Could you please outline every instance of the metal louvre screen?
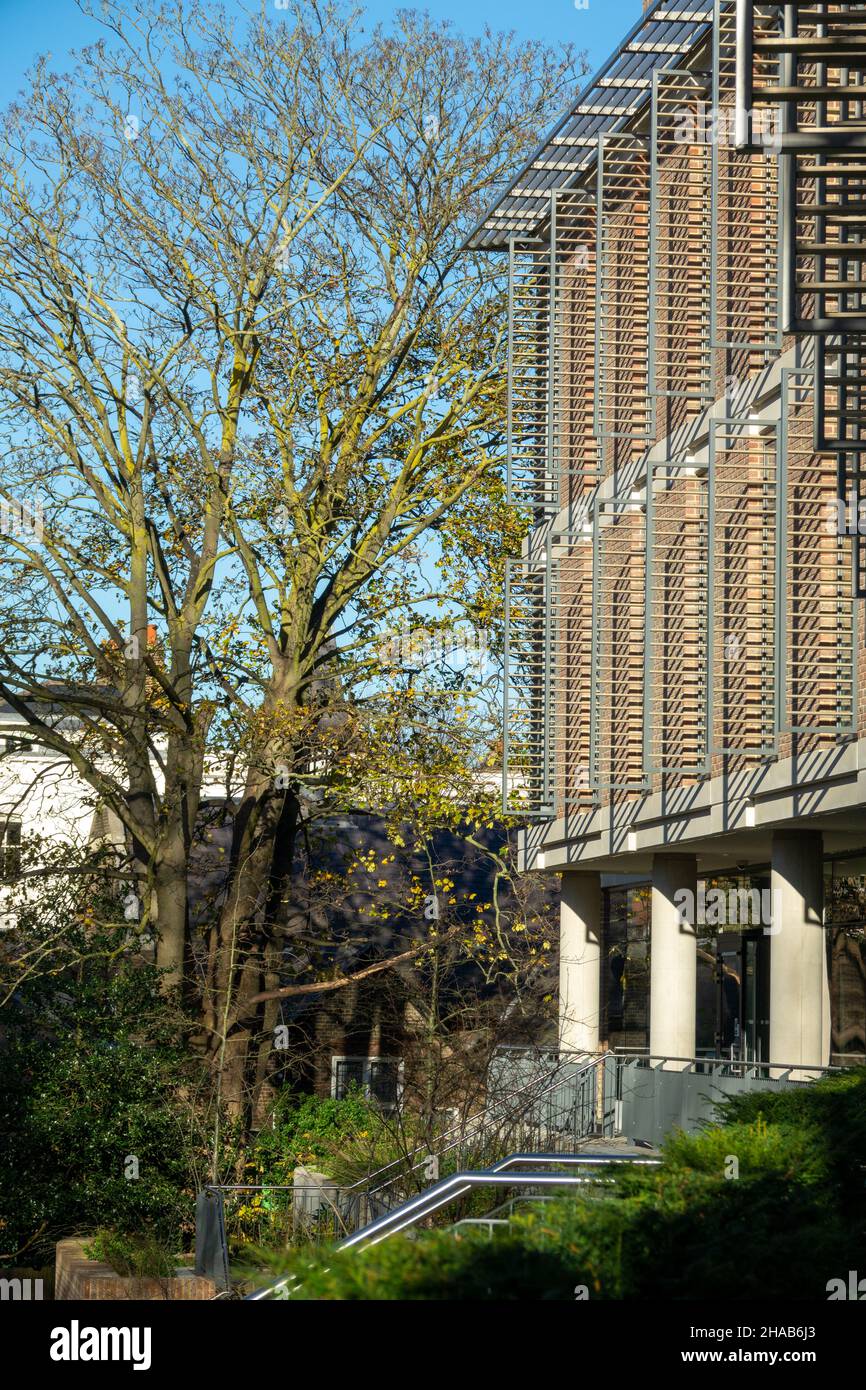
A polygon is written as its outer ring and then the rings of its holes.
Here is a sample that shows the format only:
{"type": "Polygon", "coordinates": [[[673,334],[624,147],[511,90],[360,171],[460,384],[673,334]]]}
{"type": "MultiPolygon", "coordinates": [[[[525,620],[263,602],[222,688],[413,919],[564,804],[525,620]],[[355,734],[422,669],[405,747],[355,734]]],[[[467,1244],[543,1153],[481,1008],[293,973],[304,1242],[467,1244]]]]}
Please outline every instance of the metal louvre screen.
{"type": "Polygon", "coordinates": [[[552,814],[552,795],[548,732],[550,715],[551,649],[548,554],[544,551],[540,561],[508,560],[506,568],[505,621],[506,633],[504,687],[503,808],[506,814],[546,817],[552,814]]]}
{"type": "Polygon", "coordinates": [[[778,465],[777,426],[751,420],[712,421],[710,437],[710,576],[711,609],[710,653],[712,729],[711,748],[713,756],[752,760],[770,757],[776,752],[778,664],[777,640],[778,622],[777,545],[781,539],[778,534],[778,465]]]}
{"type": "Polygon", "coordinates": [[[852,581],[852,553],[850,539],[837,526],[838,464],[834,454],[814,452],[815,385],[811,371],[785,371],[783,391],[781,456],[785,467],[783,509],[785,528],[781,572],[784,597],[783,678],[780,701],[782,731],[815,737],[816,746],[856,729],[856,654],[852,581]]]}
{"type": "Polygon", "coordinates": [[[793,165],[793,195],[796,199],[796,233],[793,248],[792,319],[798,329],[819,332],[843,331],[850,326],[862,326],[866,318],[866,222],[866,154],[843,151],[785,156],[793,165]]]}
{"type": "Polygon", "coordinates": [[[734,147],[736,74],[736,14],[733,6],[716,0],[713,34],[713,127],[708,136],[712,149],[711,343],[714,348],[776,351],[781,345],[781,316],[779,184],[776,158],[769,154],[739,150],[734,147]]]}
{"type": "Polygon", "coordinates": [[[866,96],[866,30],[863,7],[816,4],[754,6],[751,0],[737,0],[741,34],[738,55],[738,122],[742,138],[754,147],[766,116],[776,120],[783,178],[793,208],[792,233],[785,238],[785,318],[796,331],[820,333],[866,329],[866,235],[866,152],[863,140],[863,101],[866,96]]]}
{"type": "Polygon", "coordinates": [[[595,368],[595,431],[604,442],[603,465],[606,475],[641,454],[643,444],[653,439],[652,399],[649,395],[649,186],[650,165],[648,141],[642,137],[612,132],[600,136],[597,175],[598,220],[597,247],[597,318],[595,368]]]}
{"type": "Polygon", "coordinates": [[[821,337],[816,344],[816,379],[819,413],[816,428],[816,448],[835,450],[866,450],[866,336],[846,334],[841,344],[829,344],[821,337]]]}
{"type": "Polygon", "coordinates": [[[861,503],[866,502],[866,368],[866,339],[863,335],[845,333],[838,342],[819,335],[815,340],[815,450],[832,452],[837,459],[837,495],[847,506],[845,541],[851,553],[853,595],[859,598],[866,597],[866,536],[860,529],[861,503]]]}
{"type": "Polygon", "coordinates": [[[560,506],[577,500],[584,490],[599,478],[601,465],[600,446],[594,434],[594,385],[596,313],[596,204],[585,190],[561,190],[554,194],[551,219],[553,299],[551,422],[550,433],[553,477],[557,479],[560,506]]]}
{"type": "Polygon", "coordinates": [[[646,535],[644,507],[632,496],[597,499],[594,506],[593,539],[593,615],[591,733],[593,774],[596,787],[623,792],[644,790],[647,785],[643,767],[643,704],[646,573],[646,535]]]}
{"type": "Polygon", "coordinates": [[[866,478],[863,471],[863,453],[859,452],[846,454],[840,457],[840,481],[839,494],[843,495],[848,506],[849,526],[847,541],[851,555],[853,596],[859,599],[866,598],[866,478]]]}
{"type": "Polygon", "coordinates": [[[556,507],[558,498],[556,479],[549,466],[548,447],[550,325],[550,261],[548,245],[537,242],[512,242],[510,250],[509,283],[508,439],[507,444],[507,495],[510,502],[526,505],[534,510],[556,507]]]}
{"type": "MultiPolygon", "coordinates": [[[[861,114],[855,109],[865,95],[864,76],[866,69],[866,44],[863,6],[816,3],[799,0],[792,4],[754,4],[752,0],[737,0],[748,36],[748,47],[741,52],[745,65],[741,90],[746,104],[760,114],[760,108],[782,106],[789,114],[781,132],[783,152],[812,145],[796,138],[813,122],[815,103],[825,111],[830,126],[861,114]]],[[[760,137],[760,130],[748,132],[753,142],[760,137]]]]}
{"type": "Polygon", "coordinates": [[[647,652],[644,696],[646,772],[691,777],[704,776],[709,770],[708,706],[709,574],[708,536],[709,503],[707,470],[684,462],[665,461],[650,464],[647,498],[648,583],[647,588],[647,652]]]}
{"type": "Polygon", "coordinates": [[[591,739],[593,545],[591,524],[587,523],[586,531],[555,536],[551,569],[553,723],[553,763],[556,770],[556,807],[558,813],[591,808],[597,802],[591,739]]]}
{"type": "Polygon", "coordinates": [[[703,135],[708,89],[690,72],[657,71],[654,76],[652,116],[652,192],[650,222],[650,392],[665,399],[656,403],[656,422],[660,436],[666,435],[713,400],[709,330],[710,303],[711,181],[710,147],[703,135]]]}

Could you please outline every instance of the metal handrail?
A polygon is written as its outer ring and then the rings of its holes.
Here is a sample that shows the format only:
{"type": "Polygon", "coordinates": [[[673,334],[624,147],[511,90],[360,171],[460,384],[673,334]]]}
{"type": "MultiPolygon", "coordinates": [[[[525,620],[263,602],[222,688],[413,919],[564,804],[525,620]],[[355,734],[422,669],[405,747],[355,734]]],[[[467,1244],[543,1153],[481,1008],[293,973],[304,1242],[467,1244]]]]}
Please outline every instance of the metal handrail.
{"type": "MultiPolygon", "coordinates": [[[[367,1185],[393,1168],[398,1168],[408,1160],[421,1155],[420,1161],[407,1171],[413,1172],[435,1153],[427,1146],[419,1145],[408,1154],[394,1160],[356,1182],[345,1190],[350,1192],[363,1186],[367,1192],[373,1192],[387,1184],[379,1184],[379,1188],[371,1188],[367,1185]]],[[[545,1073],[508,1095],[508,1101],[494,1102],[494,1105],[512,1103],[530,1093],[542,1082],[549,1082],[548,1086],[531,1098],[539,1099],[557,1084],[561,1084],[561,1078],[551,1081],[549,1073],[545,1073]]],[[[600,1059],[598,1055],[577,1052],[558,1054],[562,1058],[583,1059],[583,1065],[579,1065],[579,1072],[586,1071],[600,1059]]],[[[439,1140],[446,1140],[453,1135],[465,1136],[468,1121],[465,1117],[438,1136],[439,1140]]],[[[487,1113],[486,1108],[472,1118],[482,1121],[487,1113]]],[[[460,1139],[443,1149],[436,1149],[436,1154],[449,1151],[460,1139]]],[[[503,1047],[497,1051],[507,1050],[503,1047]]]]}
{"type": "MultiPolygon", "coordinates": [[[[478,1225],[495,1224],[510,1225],[516,1206],[531,1204],[543,1204],[557,1199],[555,1193],[534,1193],[530,1192],[514,1196],[490,1210],[485,1216],[461,1218],[446,1229],[456,1233],[465,1227],[478,1225]],[[505,1217],[501,1213],[508,1213],[505,1217]]],[[[601,1180],[613,1183],[613,1179],[601,1180]]]]}
{"type": "MultiPolygon", "coordinates": [[[[509,1168],[524,1163],[601,1168],[612,1166],[658,1166],[662,1159],[635,1155],[616,1154],[580,1155],[514,1153],[489,1169],[457,1173],[435,1184],[426,1192],[409,1199],[393,1210],[339,1243],[337,1250],[371,1246],[414,1225],[437,1210],[476,1187],[585,1187],[593,1181],[590,1177],[537,1171],[522,1173],[508,1172],[509,1168]]],[[[260,1301],[272,1296],[294,1279],[295,1275],[286,1275],[248,1296],[245,1301],[260,1301]]]]}
{"type": "Polygon", "coordinates": [[[695,1057],[652,1054],[649,1050],[617,1047],[610,1051],[617,1062],[624,1062],[632,1059],[660,1065],[670,1062],[715,1069],[735,1067],[745,1071],[760,1072],[781,1072],[786,1075],[770,1079],[787,1079],[793,1071],[827,1074],[841,1073],[845,1068],[835,1065],[792,1063],[770,1060],[750,1060],[712,1056],[695,1057]]]}
{"type": "MultiPolygon", "coordinates": [[[[439,1144],[435,1151],[424,1145],[419,1146],[408,1154],[391,1162],[344,1189],[347,1195],[361,1189],[368,1197],[374,1197],[400,1178],[409,1176],[425,1165],[431,1157],[440,1157],[456,1149],[467,1138],[467,1121],[465,1117],[439,1137],[439,1144]],[[376,1180],[395,1168],[393,1176],[383,1182],[376,1180]],[[458,1136],[443,1146],[441,1141],[447,1140],[453,1135],[458,1136]],[[406,1168],[405,1164],[417,1156],[418,1160],[406,1168]]],[[[562,1084],[564,1079],[559,1073],[552,1078],[548,1072],[507,1095],[505,1099],[493,1103],[492,1109],[495,1117],[497,1109],[510,1110],[523,1099],[536,1103],[562,1084]]],[[[579,1061],[564,1064],[577,1066],[577,1072],[567,1080],[573,1082],[599,1064],[605,1054],[565,1053],[559,1057],[583,1059],[582,1065],[579,1061]]],[[[485,1108],[475,1118],[481,1128],[492,1122],[489,1109],[485,1108]]]]}
{"type": "MultiPolygon", "coordinates": [[[[469,1170],[441,1180],[423,1193],[408,1199],[397,1207],[340,1242],[339,1249],[371,1245],[413,1225],[464,1193],[484,1179],[497,1184],[534,1185],[525,1181],[526,1175],[509,1173],[508,1169],[521,1163],[554,1164],[592,1168],[613,1165],[634,1165],[657,1166],[662,1160],[642,1155],[608,1154],[537,1154],[517,1153],[508,1156],[487,1170],[469,1170]]],[[[570,1178],[570,1185],[585,1183],[587,1178],[570,1178]]],[[[548,1185],[562,1175],[547,1174],[548,1185]]]]}

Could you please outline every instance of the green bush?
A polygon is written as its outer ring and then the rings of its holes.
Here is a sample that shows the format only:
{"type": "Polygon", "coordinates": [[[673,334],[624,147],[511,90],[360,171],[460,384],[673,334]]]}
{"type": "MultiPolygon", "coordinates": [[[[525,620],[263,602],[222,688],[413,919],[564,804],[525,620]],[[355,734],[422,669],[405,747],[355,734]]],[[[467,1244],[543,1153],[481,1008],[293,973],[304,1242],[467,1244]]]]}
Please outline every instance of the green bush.
{"type": "Polygon", "coordinates": [[[164,999],[156,969],[117,954],[126,931],[93,931],[79,940],[70,926],[70,952],[77,962],[48,976],[23,982],[3,1012],[4,1037],[0,1056],[0,1259],[15,1263],[52,1258],[55,1240],[100,1226],[124,1232],[148,1231],[179,1249],[193,1230],[195,1173],[204,1169],[191,1103],[183,1099],[184,1085],[191,1087],[196,1073],[184,1044],[182,1015],[164,999]]]}
{"type": "Polygon", "coordinates": [[[0,1056],[0,1128],[4,1157],[0,1179],[0,1220],[3,1226],[3,1249],[12,1253],[36,1237],[36,1249],[50,1248],[56,1239],[104,1223],[128,1233],[146,1227],[179,1243],[182,1225],[193,1215],[194,1189],[183,1129],[165,1059],[131,1042],[81,1047],[73,1039],[57,1039],[49,1043],[16,1043],[0,1056]]]}
{"type": "Polygon", "coordinates": [[[381,1130],[381,1116],[359,1093],[340,1100],[309,1095],[300,1096],[286,1092],[276,1097],[269,1125],[258,1134],[248,1167],[250,1181],[292,1184],[292,1172],[296,1166],[323,1167],[330,1173],[342,1152],[359,1145],[366,1149],[373,1148],[381,1130]]]}
{"type": "Polygon", "coordinates": [[[358,1092],[339,1100],[287,1092],[277,1096],[269,1123],[258,1135],[248,1165],[249,1181],[291,1183],[293,1169],[300,1165],[321,1169],[342,1186],[350,1186],[389,1164],[398,1163],[423,1145],[423,1138],[431,1136],[411,1114],[385,1115],[358,1092]]]}
{"type": "Polygon", "coordinates": [[[115,1272],[123,1277],[148,1278],[168,1278],[175,1274],[176,1261],[170,1249],[152,1235],[126,1235],[116,1231],[101,1229],[84,1247],[85,1255],[110,1266],[115,1272]]]}

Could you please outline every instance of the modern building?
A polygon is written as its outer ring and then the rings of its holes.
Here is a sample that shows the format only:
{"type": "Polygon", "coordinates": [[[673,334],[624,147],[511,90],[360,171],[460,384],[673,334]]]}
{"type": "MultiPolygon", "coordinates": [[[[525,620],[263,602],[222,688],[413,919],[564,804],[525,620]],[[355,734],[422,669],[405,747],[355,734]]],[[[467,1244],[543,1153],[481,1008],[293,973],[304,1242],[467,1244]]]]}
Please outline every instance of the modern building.
{"type": "Polygon", "coordinates": [[[712,1054],[808,1068],[861,1059],[866,1050],[866,695],[861,460],[866,460],[866,6],[656,0],[488,211],[468,245],[509,255],[508,478],[511,500],[532,515],[532,530],[508,577],[505,789],[507,806],[525,816],[523,867],[561,875],[561,1045],[581,1051],[622,1043],[668,1059],[712,1054]]]}

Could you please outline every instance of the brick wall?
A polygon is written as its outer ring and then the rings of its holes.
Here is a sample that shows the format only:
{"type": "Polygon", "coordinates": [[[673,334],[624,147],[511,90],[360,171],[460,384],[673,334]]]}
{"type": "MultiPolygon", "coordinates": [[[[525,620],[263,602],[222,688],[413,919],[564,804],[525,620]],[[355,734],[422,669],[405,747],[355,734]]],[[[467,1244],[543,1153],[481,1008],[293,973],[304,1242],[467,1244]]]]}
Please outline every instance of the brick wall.
{"type": "Polygon", "coordinates": [[[87,1258],[83,1252],[86,1241],[70,1238],[57,1243],[54,1300],[77,1301],[207,1301],[216,1297],[216,1286],[212,1281],[186,1270],[180,1271],[176,1277],[164,1279],[148,1278],[139,1279],[120,1277],[108,1266],[87,1258]]]}

